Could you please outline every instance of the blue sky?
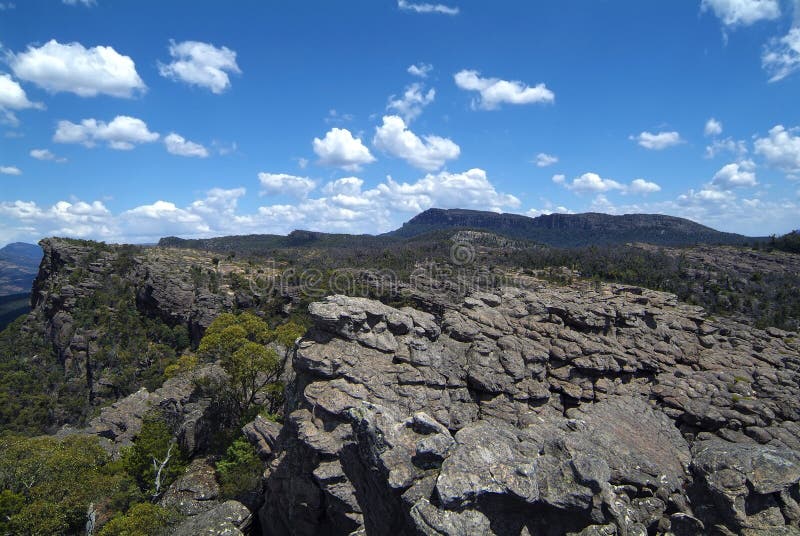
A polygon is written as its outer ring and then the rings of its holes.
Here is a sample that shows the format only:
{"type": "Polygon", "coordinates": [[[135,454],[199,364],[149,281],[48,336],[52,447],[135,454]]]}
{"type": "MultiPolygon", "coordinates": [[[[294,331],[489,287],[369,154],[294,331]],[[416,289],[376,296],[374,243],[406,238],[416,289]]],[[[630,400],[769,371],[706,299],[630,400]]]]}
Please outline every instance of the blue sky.
{"type": "Polygon", "coordinates": [[[420,211],[433,206],[484,209],[534,215],[550,212],[664,213],[687,217],[722,230],[758,235],[786,232],[800,223],[800,11],[792,0],[689,0],[670,2],[575,0],[552,2],[456,0],[433,3],[407,0],[267,1],[0,0],[0,244],[57,234],[113,241],[151,242],[164,235],[199,236],[250,233],[283,233],[296,229],[372,233],[391,230],[420,211]]]}

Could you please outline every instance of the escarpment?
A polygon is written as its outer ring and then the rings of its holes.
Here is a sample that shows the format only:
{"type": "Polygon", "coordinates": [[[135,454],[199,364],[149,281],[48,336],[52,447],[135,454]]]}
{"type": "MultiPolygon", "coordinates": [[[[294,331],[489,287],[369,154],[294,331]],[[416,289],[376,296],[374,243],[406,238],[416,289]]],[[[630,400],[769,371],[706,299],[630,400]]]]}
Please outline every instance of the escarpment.
{"type": "Polygon", "coordinates": [[[728,319],[710,319],[697,307],[677,303],[673,295],[617,285],[558,287],[537,283],[524,288],[509,287],[473,293],[458,301],[431,292],[416,295],[420,309],[394,308],[363,298],[332,296],[309,306],[314,326],[296,346],[283,431],[266,452],[265,494],[259,522],[266,534],[584,534],[796,534],[800,520],[800,427],[797,423],[800,350],[795,334],[772,329],[763,332],[728,319]]]}

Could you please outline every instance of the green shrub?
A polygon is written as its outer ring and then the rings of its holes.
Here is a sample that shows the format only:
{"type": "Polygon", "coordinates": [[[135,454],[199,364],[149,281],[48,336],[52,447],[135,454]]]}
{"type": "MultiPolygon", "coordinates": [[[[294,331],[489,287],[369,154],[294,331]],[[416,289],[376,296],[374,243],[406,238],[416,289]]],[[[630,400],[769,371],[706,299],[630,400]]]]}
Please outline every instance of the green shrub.
{"type": "Polygon", "coordinates": [[[152,497],[158,497],[184,470],[186,466],[186,457],[175,441],[171,431],[161,415],[155,413],[145,416],[141,430],[134,442],[133,446],[124,451],[122,458],[122,465],[130,476],[134,478],[143,492],[152,497]],[[159,475],[157,467],[161,465],[166,459],[167,461],[159,475]]]}
{"type": "Polygon", "coordinates": [[[170,522],[174,521],[176,517],[174,513],[169,510],[154,504],[145,502],[133,505],[125,514],[117,515],[104,525],[97,536],[156,536],[160,534],[165,534],[170,522]]]}
{"type": "Polygon", "coordinates": [[[254,448],[245,438],[240,436],[232,442],[226,451],[224,457],[215,465],[221,486],[222,495],[226,498],[236,498],[259,489],[264,468],[264,464],[258,456],[254,448]]]}

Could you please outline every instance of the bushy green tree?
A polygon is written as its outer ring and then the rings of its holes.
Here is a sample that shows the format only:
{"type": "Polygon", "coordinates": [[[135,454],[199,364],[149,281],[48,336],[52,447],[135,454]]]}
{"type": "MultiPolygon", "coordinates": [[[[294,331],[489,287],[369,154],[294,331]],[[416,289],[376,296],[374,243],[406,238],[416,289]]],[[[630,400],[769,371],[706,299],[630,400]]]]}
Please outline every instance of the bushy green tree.
{"type": "Polygon", "coordinates": [[[275,350],[267,345],[271,342],[278,340],[282,344],[291,339],[291,345],[297,336],[302,334],[301,328],[294,325],[272,330],[266,322],[254,314],[246,312],[238,315],[224,313],[218,316],[209,327],[198,348],[198,354],[205,359],[218,359],[229,376],[228,388],[241,417],[250,415],[261,397],[266,397],[270,409],[281,398],[282,386],[278,380],[281,369],[281,360],[275,350]]]}

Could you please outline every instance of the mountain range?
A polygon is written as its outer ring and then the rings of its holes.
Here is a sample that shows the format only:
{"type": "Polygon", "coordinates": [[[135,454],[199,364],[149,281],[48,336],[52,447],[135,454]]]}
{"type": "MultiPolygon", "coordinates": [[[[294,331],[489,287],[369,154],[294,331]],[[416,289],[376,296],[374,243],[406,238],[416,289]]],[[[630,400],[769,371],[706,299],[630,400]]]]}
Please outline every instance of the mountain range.
{"type": "Polygon", "coordinates": [[[335,247],[356,244],[360,247],[383,246],[392,241],[403,241],[439,231],[458,229],[482,230],[510,238],[534,242],[554,247],[578,247],[592,245],[609,245],[639,242],[668,246],[687,246],[699,244],[740,245],[762,241],[766,239],[718,231],[687,219],[657,214],[610,215],[599,213],[567,214],[553,214],[531,217],[515,214],[459,209],[445,209],[431,208],[417,215],[396,230],[379,235],[358,235],[334,234],[305,231],[294,231],[288,235],[251,235],[220,237],[205,239],[184,239],[176,237],[167,237],[160,240],[159,245],[218,251],[258,252],[274,248],[317,246],[335,247]]]}

